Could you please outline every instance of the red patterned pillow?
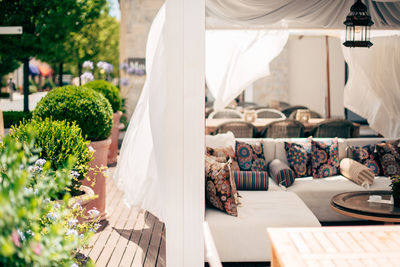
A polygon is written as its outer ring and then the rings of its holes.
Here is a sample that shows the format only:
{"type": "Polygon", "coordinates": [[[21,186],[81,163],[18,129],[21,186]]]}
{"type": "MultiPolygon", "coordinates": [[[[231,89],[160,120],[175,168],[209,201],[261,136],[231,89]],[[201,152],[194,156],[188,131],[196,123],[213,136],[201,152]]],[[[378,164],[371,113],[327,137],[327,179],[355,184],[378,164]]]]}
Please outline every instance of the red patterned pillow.
{"type": "Polygon", "coordinates": [[[235,184],[236,184],[238,190],[268,190],[268,173],[266,172],[252,171],[234,171],[235,184]]]}
{"type": "Polygon", "coordinates": [[[296,177],[306,177],[312,175],[311,152],[311,139],[308,139],[307,142],[295,143],[291,143],[285,142],[285,148],[287,160],[291,168],[295,173],[296,177]]]}
{"type": "Polygon", "coordinates": [[[253,144],[249,144],[244,142],[236,141],[236,159],[238,163],[239,167],[241,171],[267,171],[264,153],[263,144],[262,142],[257,142],[253,144]]]}
{"type": "Polygon", "coordinates": [[[237,216],[237,199],[235,195],[237,195],[236,187],[234,183],[233,175],[231,175],[230,162],[231,161],[222,163],[217,161],[214,157],[207,156],[205,157],[206,199],[207,203],[214,207],[223,211],[232,216],[237,216]]]}
{"type": "Polygon", "coordinates": [[[379,157],[380,161],[382,165],[383,173],[385,176],[400,175],[400,155],[398,146],[399,142],[400,141],[395,141],[397,142],[392,142],[377,144],[376,147],[377,153],[379,157]]]}
{"type": "Polygon", "coordinates": [[[311,150],[312,162],[312,174],[314,178],[322,178],[337,175],[339,172],[339,166],[338,141],[336,137],[332,140],[324,141],[320,142],[312,140],[311,142],[312,146],[311,150]]]}

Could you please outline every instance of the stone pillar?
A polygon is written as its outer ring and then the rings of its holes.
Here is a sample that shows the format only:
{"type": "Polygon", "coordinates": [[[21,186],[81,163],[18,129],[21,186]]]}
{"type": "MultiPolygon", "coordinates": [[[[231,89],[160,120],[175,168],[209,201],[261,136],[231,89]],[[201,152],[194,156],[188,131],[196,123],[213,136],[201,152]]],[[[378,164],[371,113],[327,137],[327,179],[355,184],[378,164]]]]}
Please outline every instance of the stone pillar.
{"type": "MultiPolygon", "coordinates": [[[[120,32],[120,63],[127,62],[128,58],[145,58],[147,38],[150,27],[153,20],[158,11],[164,2],[164,0],[119,0],[121,13],[120,32]]],[[[135,108],[144,84],[146,76],[127,75],[123,70],[120,74],[122,78],[129,78],[129,86],[121,86],[121,91],[122,97],[126,98],[127,117],[130,118],[135,108]]]]}

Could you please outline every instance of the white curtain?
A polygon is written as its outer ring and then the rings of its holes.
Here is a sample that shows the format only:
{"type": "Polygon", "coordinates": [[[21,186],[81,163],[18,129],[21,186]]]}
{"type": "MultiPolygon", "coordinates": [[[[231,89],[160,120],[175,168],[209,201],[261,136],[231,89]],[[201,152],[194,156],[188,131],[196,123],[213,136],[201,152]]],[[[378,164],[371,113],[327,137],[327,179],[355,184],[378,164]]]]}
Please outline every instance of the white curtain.
{"type": "Polygon", "coordinates": [[[162,220],[164,212],[163,205],[163,183],[160,166],[162,166],[160,155],[160,151],[164,147],[161,143],[163,131],[162,124],[165,105],[166,75],[167,70],[164,49],[164,32],[165,8],[162,7],[154,21],[150,30],[146,50],[146,70],[147,74],[146,81],[136,108],[131,120],[122,145],[118,162],[114,175],[114,179],[118,187],[125,192],[125,199],[128,205],[135,205],[147,210],[162,220]]]}
{"type": "Polygon", "coordinates": [[[400,137],[400,35],[395,36],[379,37],[370,39],[374,44],[370,49],[350,48],[342,47],[345,59],[349,66],[349,78],[344,93],[344,105],[354,112],[367,119],[371,128],[386,137],[400,137]]]}
{"type": "Polygon", "coordinates": [[[258,79],[269,74],[269,64],[276,56],[280,54],[288,39],[289,34],[287,30],[272,31],[262,30],[206,30],[206,79],[208,87],[215,99],[214,104],[214,109],[217,110],[224,108],[245,89],[258,79]]]}

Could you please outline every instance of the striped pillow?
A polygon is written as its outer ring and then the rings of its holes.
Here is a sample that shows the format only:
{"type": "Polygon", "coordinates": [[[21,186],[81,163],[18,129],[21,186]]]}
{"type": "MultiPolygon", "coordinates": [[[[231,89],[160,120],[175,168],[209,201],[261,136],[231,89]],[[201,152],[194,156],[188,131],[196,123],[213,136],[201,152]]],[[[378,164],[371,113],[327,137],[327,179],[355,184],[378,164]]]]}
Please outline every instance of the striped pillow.
{"type": "Polygon", "coordinates": [[[375,176],[374,172],[370,169],[364,165],[352,159],[346,158],[344,158],[340,163],[340,171],[342,175],[357,184],[363,186],[364,184],[371,185],[373,184],[375,176]]]}
{"type": "Polygon", "coordinates": [[[233,171],[234,175],[236,186],[238,190],[268,190],[268,173],[266,172],[254,171],[233,171]]]}
{"type": "Polygon", "coordinates": [[[269,163],[268,166],[268,170],[272,179],[279,185],[284,185],[282,186],[288,187],[294,183],[295,179],[295,172],[287,165],[278,159],[275,159],[269,163]]]}

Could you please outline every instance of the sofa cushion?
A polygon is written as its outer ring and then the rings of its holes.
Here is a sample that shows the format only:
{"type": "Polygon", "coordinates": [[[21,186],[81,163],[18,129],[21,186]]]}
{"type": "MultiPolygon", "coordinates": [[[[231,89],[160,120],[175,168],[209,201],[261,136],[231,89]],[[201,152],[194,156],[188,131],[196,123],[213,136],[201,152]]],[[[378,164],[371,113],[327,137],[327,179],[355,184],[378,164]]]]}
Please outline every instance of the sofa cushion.
{"type": "Polygon", "coordinates": [[[235,153],[238,164],[241,171],[267,171],[267,169],[264,154],[263,143],[260,139],[258,142],[251,144],[245,143],[247,142],[236,141],[236,148],[235,153]]]}
{"type": "Polygon", "coordinates": [[[220,158],[225,158],[227,162],[230,158],[232,160],[232,164],[231,167],[232,171],[240,171],[240,169],[236,160],[235,153],[234,149],[230,146],[226,146],[228,147],[218,147],[214,148],[210,147],[206,147],[206,154],[212,156],[220,158]]]}
{"type": "Polygon", "coordinates": [[[233,173],[235,181],[236,186],[238,190],[268,190],[268,184],[269,180],[267,172],[253,171],[234,171],[233,173]]]}
{"type": "Polygon", "coordinates": [[[288,187],[292,185],[294,181],[296,176],[294,172],[289,166],[278,159],[275,159],[268,164],[268,171],[271,177],[274,181],[276,184],[281,185],[285,187],[288,187]]]}
{"type": "Polygon", "coordinates": [[[331,139],[333,140],[319,141],[311,140],[311,144],[312,172],[312,176],[315,178],[322,178],[326,177],[333,176],[339,173],[339,166],[338,143],[337,138],[331,139]]]}
{"type": "Polygon", "coordinates": [[[357,184],[363,186],[369,186],[373,184],[374,179],[375,175],[373,171],[371,169],[364,165],[354,160],[349,158],[344,158],[340,163],[340,173],[345,177],[357,184]]]}
{"type": "Polygon", "coordinates": [[[388,176],[395,175],[400,175],[400,155],[398,146],[399,142],[400,141],[396,141],[392,142],[382,143],[376,145],[377,154],[379,155],[379,159],[382,166],[384,176],[388,176]]]}
{"type": "Polygon", "coordinates": [[[228,131],[230,132],[213,135],[206,135],[206,139],[205,142],[207,147],[215,148],[228,147],[228,146],[232,147],[233,150],[235,146],[235,138],[232,132],[228,131]]]}
{"type": "MultiPolygon", "coordinates": [[[[297,179],[295,183],[286,190],[296,193],[304,202],[316,216],[319,220],[324,222],[335,221],[344,221],[355,220],[357,219],[342,215],[334,211],[330,207],[330,201],[334,195],[345,192],[365,190],[364,188],[352,182],[346,178],[340,175],[329,177],[321,179],[309,177],[305,178],[297,179]]],[[[374,182],[370,188],[370,190],[390,190],[389,183],[390,185],[390,181],[387,177],[383,177],[375,177],[374,182]]]]}
{"type": "Polygon", "coordinates": [[[236,141],[244,142],[250,144],[254,144],[261,141],[263,144],[264,153],[265,161],[268,162],[269,162],[275,158],[275,139],[271,138],[265,138],[261,139],[253,138],[237,138],[236,141]]]}
{"type": "Polygon", "coordinates": [[[383,175],[383,173],[381,169],[381,165],[379,161],[379,158],[375,151],[375,144],[367,144],[369,145],[359,146],[347,146],[347,153],[348,157],[353,159],[369,168],[376,176],[383,175]]]}
{"type": "Polygon", "coordinates": [[[206,209],[205,218],[209,225],[221,261],[228,262],[270,261],[271,257],[270,252],[270,244],[266,229],[269,227],[319,227],[320,223],[305,204],[301,200],[297,195],[290,192],[268,191],[238,191],[242,197],[241,202],[243,203],[238,208],[238,217],[228,216],[225,214],[212,209],[206,209]]]}
{"type": "Polygon", "coordinates": [[[237,205],[238,201],[236,197],[236,187],[232,176],[231,178],[230,164],[232,163],[228,162],[223,163],[216,161],[212,156],[205,156],[205,166],[206,200],[208,204],[216,208],[225,212],[230,215],[237,216],[237,205]]]}
{"type": "Polygon", "coordinates": [[[284,142],[284,145],[286,153],[286,157],[288,164],[296,174],[296,177],[303,177],[310,176],[312,171],[311,164],[311,140],[307,140],[306,142],[300,142],[296,143],[284,142]]]}

